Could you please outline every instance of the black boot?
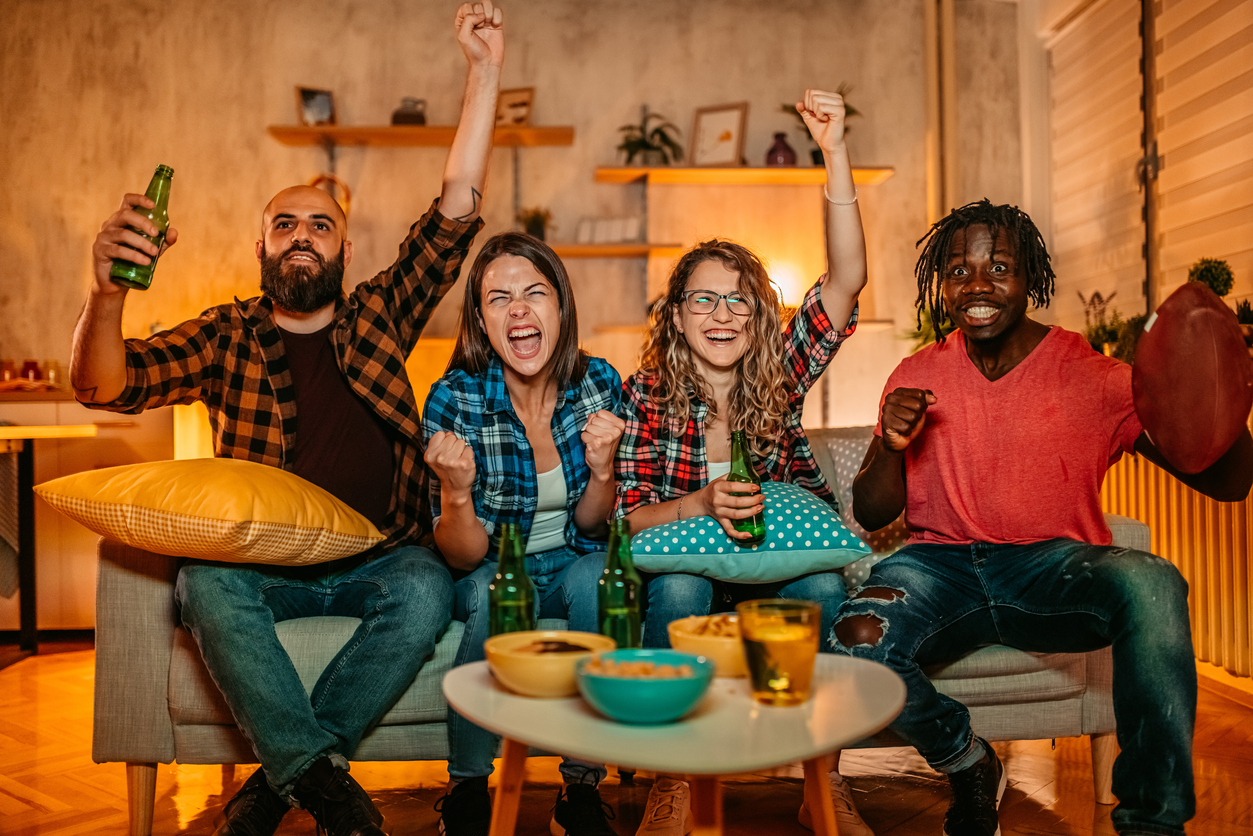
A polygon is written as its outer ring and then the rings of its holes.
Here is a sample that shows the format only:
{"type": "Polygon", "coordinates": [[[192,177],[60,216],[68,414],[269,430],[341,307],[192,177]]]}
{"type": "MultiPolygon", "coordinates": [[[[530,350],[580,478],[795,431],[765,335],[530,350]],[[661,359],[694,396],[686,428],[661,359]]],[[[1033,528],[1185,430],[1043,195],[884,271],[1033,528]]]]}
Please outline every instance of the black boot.
{"type": "Polygon", "coordinates": [[[490,829],[492,805],[487,776],[464,779],[457,783],[450,792],[440,798],[435,805],[435,810],[441,813],[440,832],[446,836],[487,836],[490,829]]]}
{"type": "Polygon", "coordinates": [[[299,806],[313,816],[321,833],[331,836],[387,836],[382,827],[383,818],[369,797],[356,781],[350,777],[347,770],[333,764],[329,757],[323,757],[314,762],[298,779],[292,791],[292,796],[299,806]]]}
{"type": "Polygon", "coordinates": [[[999,836],[1000,832],[997,809],[1007,782],[1004,768],[993,749],[982,738],[975,738],[976,743],[985,749],[985,755],[969,768],[947,775],[955,797],[946,815],[943,832],[947,836],[999,836]]]}
{"type": "Polygon", "coordinates": [[[214,836],[272,836],[290,807],[286,801],[269,787],[262,769],[258,768],[223,809],[223,821],[214,832],[214,836]]]}

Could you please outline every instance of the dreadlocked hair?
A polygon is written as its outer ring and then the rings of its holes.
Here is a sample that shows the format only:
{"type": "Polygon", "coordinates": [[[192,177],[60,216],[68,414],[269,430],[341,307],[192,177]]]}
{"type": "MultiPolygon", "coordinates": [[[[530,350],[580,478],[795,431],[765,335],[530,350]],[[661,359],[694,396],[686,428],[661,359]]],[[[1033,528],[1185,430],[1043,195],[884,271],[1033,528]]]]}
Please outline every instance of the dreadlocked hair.
{"type": "Polygon", "coordinates": [[[1004,230],[1020,270],[1026,281],[1029,299],[1038,307],[1048,307],[1054,291],[1055,276],[1043,238],[1030,217],[1016,206],[992,204],[985,198],[953,210],[949,215],[932,225],[930,229],[915,245],[925,244],[915,267],[918,292],[916,301],[917,325],[921,329],[924,310],[928,314],[938,342],[943,342],[946,334],[945,325],[952,323],[943,303],[941,275],[946,268],[955,234],[973,226],[987,226],[994,242],[1000,230],[1004,230]]]}
{"type": "Polygon", "coordinates": [[[641,369],[658,378],[649,395],[664,417],[667,432],[681,435],[689,420],[693,393],[708,405],[710,421],[717,417],[717,406],[707,383],[695,365],[687,340],[675,324],[675,312],[681,309],[690,276],[701,262],[716,260],[738,275],[739,292],[754,305],[743,330],[748,346],[737,367],[735,384],[729,398],[728,429],[745,431],[754,455],[765,458],[786,430],[790,412],[784,354],[780,300],[760,259],[745,247],[725,240],[714,239],[699,244],[682,256],[670,274],[666,294],[655,301],[650,314],[650,326],[641,358],[641,369]]]}

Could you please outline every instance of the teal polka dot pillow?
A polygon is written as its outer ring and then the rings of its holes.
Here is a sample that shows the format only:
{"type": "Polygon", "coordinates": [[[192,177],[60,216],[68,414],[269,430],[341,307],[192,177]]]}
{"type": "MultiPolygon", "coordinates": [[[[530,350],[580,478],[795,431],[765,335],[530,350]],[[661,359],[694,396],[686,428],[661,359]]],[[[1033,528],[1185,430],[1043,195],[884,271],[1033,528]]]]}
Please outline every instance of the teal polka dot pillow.
{"type": "Polygon", "coordinates": [[[729,538],[715,519],[708,516],[691,518],[646,529],[632,537],[632,552],[637,568],[652,573],[679,573],[698,574],[726,581],[745,583],[766,583],[790,579],[815,572],[838,569],[866,555],[871,548],[848,530],[832,507],[807,490],[792,484],[770,482],[762,485],[767,533],[766,541],[754,548],[742,547],[729,538]]]}

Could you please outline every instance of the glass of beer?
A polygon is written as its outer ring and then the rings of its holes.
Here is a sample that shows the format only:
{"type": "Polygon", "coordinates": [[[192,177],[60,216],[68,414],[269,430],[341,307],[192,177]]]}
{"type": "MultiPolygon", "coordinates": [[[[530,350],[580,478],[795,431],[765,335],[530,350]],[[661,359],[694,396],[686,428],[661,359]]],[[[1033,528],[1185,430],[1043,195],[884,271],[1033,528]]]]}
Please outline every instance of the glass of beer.
{"type": "Polygon", "coordinates": [[[761,703],[774,706],[793,706],[802,704],[808,698],[816,655],[818,651],[821,616],[821,604],[809,601],[782,599],[748,600],[737,605],[741,630],[754,698],[761,703]]]}

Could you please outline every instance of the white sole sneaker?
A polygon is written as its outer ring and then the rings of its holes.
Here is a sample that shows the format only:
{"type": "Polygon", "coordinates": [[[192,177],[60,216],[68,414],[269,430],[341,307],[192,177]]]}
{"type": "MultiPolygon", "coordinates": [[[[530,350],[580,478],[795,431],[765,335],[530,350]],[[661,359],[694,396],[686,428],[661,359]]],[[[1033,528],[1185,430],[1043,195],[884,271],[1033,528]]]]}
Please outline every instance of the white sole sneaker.
{"type": "Polygon", "coordinates": [[[657,776],[649,793],[646,809],[640,825],[636,832],[636,836],[687,836],[694,828],[691,812],[691,793],[689,783],[664,776],[657,776]]]}
{"type": "MultiPolygon", "coordinates": [[[[836,822],[840,836],[874,836],[873,832],[860,816],[853,799],[851,787],[839,773],[833,772],[827,777],[834,808],[836,822]]],[[[812,815],[808,809],[807,804],[803,802],[797,817],[800,825],[808,830],[813,831],[812,815]]]]}

